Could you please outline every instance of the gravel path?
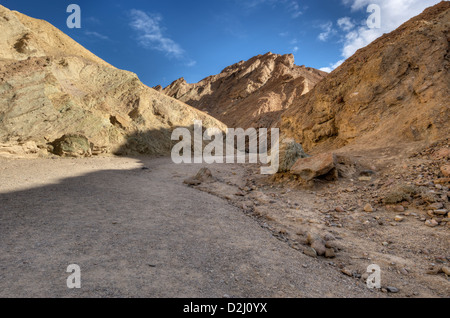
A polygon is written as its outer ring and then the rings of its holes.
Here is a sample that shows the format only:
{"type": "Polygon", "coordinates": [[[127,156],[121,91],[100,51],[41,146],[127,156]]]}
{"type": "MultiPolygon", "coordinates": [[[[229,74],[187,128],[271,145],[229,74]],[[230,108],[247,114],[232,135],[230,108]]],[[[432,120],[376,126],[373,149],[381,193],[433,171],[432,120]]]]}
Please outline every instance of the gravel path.
{"type": "Polygon", "coordinates": [[[70,159],[0,160],[0,297],[223,297],[227,295],[231,297],[366,297],[376,296],[360,282],[344,276],[323,262],[308,257],[290,248],[226,201],[188,187],[181,182],[198,171],[199,165],[176,166],[166,158],[93,158],[74,160],[70,159]],[[67,289],[67,266],[71,264],[78,264],[81,268],[82,289],[67,289]]]}

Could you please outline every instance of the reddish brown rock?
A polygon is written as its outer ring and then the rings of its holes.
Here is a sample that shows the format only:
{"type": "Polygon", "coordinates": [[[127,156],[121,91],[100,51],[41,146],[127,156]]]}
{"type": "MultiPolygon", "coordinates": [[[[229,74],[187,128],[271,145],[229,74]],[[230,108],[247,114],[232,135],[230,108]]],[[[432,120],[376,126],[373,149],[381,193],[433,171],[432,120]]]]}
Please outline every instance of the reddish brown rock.
{"type": "Polygon", "coordinates": [[[325,175],[336,169],[335,162],[335,155],[332,153],[324,153],[308,158],[302,158],[297,161],[290,170],[292,174],[300,176],[304,180],[309,181],[317,177],[325,175]]]}
{"type": "Polygon", "coordinates": [[[449,158],[450,160],[450,148],[442,148],[440,149],[431,155],[432,159],[444,159],[449,158]]]}
{"type": "Polygon", "coordinates": [[[445,177],[450,177],[450,165],[445,165],[440,168],[440,169],[442,173],[444,176],[445,177]]]}
{"type": "Polygon", "coordinates": [[[295,99],[308,92],[321,80],[327,75],[326,73],[309,67],[295,65],[293,54],[283,55],[269,53],[256,56],[247,61],[242,61],[226,68],[219,74],[208,77],[197,83],[189,84],[182,77],[162,90],[166,95],[173,97],[211,115],[225,123],[228,127],[239,128],[259,127],[268,128],[276,126],[279,122],[281,113],[290,107],[295,99]]]}

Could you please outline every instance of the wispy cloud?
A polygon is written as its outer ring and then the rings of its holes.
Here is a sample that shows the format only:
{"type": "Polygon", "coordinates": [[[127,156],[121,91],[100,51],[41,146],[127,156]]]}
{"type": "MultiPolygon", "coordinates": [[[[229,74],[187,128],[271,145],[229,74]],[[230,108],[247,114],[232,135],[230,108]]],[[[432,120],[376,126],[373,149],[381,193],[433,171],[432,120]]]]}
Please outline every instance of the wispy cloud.
{"type": "Polygon", "coordinates": [[[322,32],[318,35],[318,39],[325,42],[326,41],[332,36],[335,34],[336,34],[336,30],[333,29],[333,22],[330,21],[321,25],[320,26],[323,32],[322,32]]]}
{"type": "Polygon", "coordinates": [[[346,32],[349,31],[355,27],[355,25],[352,21],[350,17],[344,17],[337,20],[337,24],[342,30],[346,32]]]}
{"type": "Polygon", "coordinates": [[[295,19],[301,16],[306,8],[307,7],[301,8],[299,3],[296,1],[288,1],[286,5],[288,10],[291,12],[291,16],[294,20],[295,19]]]}
{"type": "Polygon", "coordinates": [[[85,35],[89,36],[94,37],[101,40],[109,40],[109,37],[94,31],[84,31],[85,35]]]}
{"type": "Polygon", "coordinates": [[[258,7],[262,5],[269,5],[275,8],[281,4],[290,15],[293,20],[301,16],[307,8],[306,6],[301,6],[298,0],[247,0],[245,1],[239,0],[239,3],[243,6],[248,9],[252,9],[258,7]]]}
{"type": "Polygon", "coordinates": [[[138,43],[145,48],[159,51],[164,53],[168,56],[184,62],[186,66],[191,67],[196,66],[196,61],[188,58],[184,49],[176,42],[164,34],[164,30],[161,24],[163,19],[161,15],[157,14],[148,14],[142,10],[132,9],[130,13],[131,20],[130,25],[138,34],[138,43]]]}
{"type": "MultiPolygon", "coordinates": [[[[362,11],[366,12],[369,5],[374,4],[378,5],[381,10],[381,28],[368,28],[366,21],[361,21],[356,23],[346,16],[337,21],[338,26],[344,31],[342,38],[343,45],[341,52],[342,60],[331,64],[323,69],[331,70],[335,68],[352,55],[359,49],[366,46],[384,34],[393,31],[406,21],[419,14],[425,9],[440,2],[440,0],[350,0],[342,0],[344,4],[350,7],[351,11],[362,11]]],[[[371,13],[367,13],[368,18],[371,13]]]]}
{"type": "Polygon", "coordinates": [[[196,61],[191,60],[187,62],[186,61],[186,66],[191,67],[195,66],[197,63],[196,61]]]}

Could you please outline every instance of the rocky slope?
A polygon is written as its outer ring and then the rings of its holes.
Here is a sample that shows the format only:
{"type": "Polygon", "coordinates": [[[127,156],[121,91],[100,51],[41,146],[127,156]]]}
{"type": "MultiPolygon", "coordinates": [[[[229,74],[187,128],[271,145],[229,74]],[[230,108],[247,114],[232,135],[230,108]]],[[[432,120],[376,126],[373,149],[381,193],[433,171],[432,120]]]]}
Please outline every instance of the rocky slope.
{"type": "Polygon", "coordinates": [[[311,90],[326,74],[320,70],[294,65],[294,55],[280,55],[269,53],[254,57],[247,61],[242,61],[226,68],[219,74],[206,78],[196,84],[188,84],[183,77],[162,90],[166,94],[208,113],[226,124],[230,127],[243,128],[253,127],[258,128],[271,128],[278,122],[280,113],[284,110],[288,109],[294,100],[311,90]]]}
{"type": "Polygon", "coordinates": [[[448,137],[450,130],[450,110],[449,103],[450,89],[449,56],[450,3],[444,1],[428,9],[423,13],[407,22],[394,31],[385,35],[359,51],[317,85],[310,93],[297,99],[292,106],[282,116],[281,128],[283,133],[301,143],[307,151],[313,150],[335,149],[350,144],[364,148],[397,146],[402,143],[409,142],[425,144],[448,137]]]}
{"type": "Polygon", "coordinates": [[[61,151],[61,143],[65,143],[70,153],[70,149],[90,145],[90,149],[74,149],[74,155],[86,155],[104,153],[143,153],[156,154],[167,153],[171,148],[170,134],[175,127],[191,127],[195,119],[203,120],[205,127],[226,128],[222,123],[192,107],[158,92],[142,84],[135,74],[116,69],[87,50],[47,22],[34,19],[0,6],[0,88],[0,153],[15,155],[38,153],[44,154],[57,148],[60,155],[68,151],[61,151]]]}

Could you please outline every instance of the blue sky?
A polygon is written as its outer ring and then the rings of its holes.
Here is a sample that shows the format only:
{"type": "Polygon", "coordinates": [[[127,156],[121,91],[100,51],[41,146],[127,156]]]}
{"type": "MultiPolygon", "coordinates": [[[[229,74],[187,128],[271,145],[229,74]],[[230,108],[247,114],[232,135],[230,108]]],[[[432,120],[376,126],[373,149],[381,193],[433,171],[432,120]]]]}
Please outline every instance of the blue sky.
{"type": "Polygon", "coordinates": [[[181,77],[192,83],[219,72],[227,66],[270,51],[279,54],[294,53],[297,64],[330,71],[360,48],[366,45],[382,34],[391,31],[410,18],[420,13],[427,7],[439,2],[438,0],[245,0],[167,0],[163,1],[145,0],[129,0],[125,1],[111,0],[0,0],[0,4],[33,17],[48,21],[98,56],[115,66],[136,73],[145,84],[152,86],[160,84],[164,86],[181,77]],[[69,15],[66,11],[68,4],[78,4],[81,8],[81,29],[69,29],[65,23],[69,15]],[[369,4],[378,4],[381,10],[381,28],[369,29],[366,22],[370,14],[366,11],[369,4]]]}

